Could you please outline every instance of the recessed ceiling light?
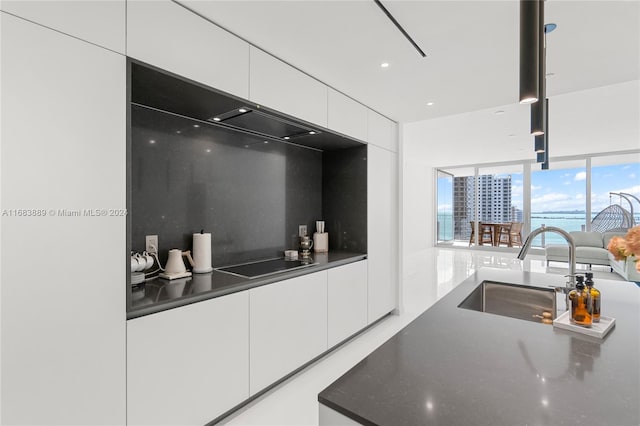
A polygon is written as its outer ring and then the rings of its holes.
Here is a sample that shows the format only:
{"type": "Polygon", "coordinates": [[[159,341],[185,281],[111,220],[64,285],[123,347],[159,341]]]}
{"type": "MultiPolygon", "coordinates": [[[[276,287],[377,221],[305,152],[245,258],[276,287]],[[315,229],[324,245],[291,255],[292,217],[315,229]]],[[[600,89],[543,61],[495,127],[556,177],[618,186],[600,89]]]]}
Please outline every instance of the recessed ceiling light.
{"type": "Polygon", "coordinates": [[[288,140],[291,138],[288,136],[286,136],[282,139],[288,140]]]}
{"type": "Polygon", "coordinates": [[[206,152],[209,153],[211,152],[211,149],[206,149],[206,152]]]}
{"type": "Polygon", "coordinates": [[[214,117],[213,120],[214,121],[218,122],[222,120],[218,117],[214,117]]]}
{"type": "Polygon", "coordinates": [[[248,111],[244,108],[240,108],[238,111],[241,113],[244,113],[248,111]]]}
{"type": "Polygon", "coordinates": [[[268,141],[264,141],[264,144],[268,144],[270,142],[268,141]]]}
{"type": "Polygon", "coordinates": [[[154,140],[149,140],[150,145],[151,144],[155,144],[157,142],[154,140]]]}
{"type": "Polygon", "coordinates": [[[427,102],[427,104],[425,105],[429,106],[433,106],[434,104],[434,102],[427,102]]]}
{"type": "Polygon", "coordinates": [[[181,132],[182,131],[178,130],[177,129],[176,134],[181,134],[181,132]]]}
{"type": "Polygon", "coordinates": [[[508,137],[514,137],[517,135],[513,134],[508,134],[508,137]]]}
{"type": "Polygon", "coordinates": [[[497,115],[502,115],[506,112],[502,110],[497,110],[499,111],[495,111],[494,114],[497,115]]]}
{"type": "Polygon", "coordinates": [[[244,145],[245,148],[249,148],[249,145],[244,145]]]}
{"type": "Polygon", "coordinates": [[[314,131],[309,131],[309,134],[312,135],[316,134],[316,132],[314,131]]]}
{"type": "Polygon", "coordinates": [[[390,64],[386,62],[382,62],[380,66],[383,68],[385,68],[389,67],[390,64]]]}
{"type": "Polygon", "coordinates": [[[198,128],[201,126],[197,124],[194,124],[193,126],[194,128],[198,128]]]}

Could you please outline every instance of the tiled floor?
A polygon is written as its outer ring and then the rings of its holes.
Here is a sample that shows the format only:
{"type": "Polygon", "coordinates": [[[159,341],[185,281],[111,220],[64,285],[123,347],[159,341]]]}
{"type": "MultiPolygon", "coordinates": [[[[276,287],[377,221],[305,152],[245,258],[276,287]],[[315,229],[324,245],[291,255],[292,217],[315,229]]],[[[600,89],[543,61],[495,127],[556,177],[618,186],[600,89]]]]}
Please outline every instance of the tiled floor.
{"type": "MultiPolygon", "coordinates": [[[[318,411],[317,394],[362,359],[414,319],[466,278],[481,267],[489,267],[540,272],[566,274],[567,267],[560,263],[553,263],[548,269],[542,256],[528,256],[524,262],[515,259],[515,253],[452,249],[432,248],[405,260],[403,295],[402,293],[403,309],[402,314],[390,316],[370,329],[283,383],[242,409],[225,419],[221,424],[236,425],[318,425],[318,411]]],[[[614,273],[610,273],[608,267],[594,267],[594,279],[621,279],[614,273]]]]}

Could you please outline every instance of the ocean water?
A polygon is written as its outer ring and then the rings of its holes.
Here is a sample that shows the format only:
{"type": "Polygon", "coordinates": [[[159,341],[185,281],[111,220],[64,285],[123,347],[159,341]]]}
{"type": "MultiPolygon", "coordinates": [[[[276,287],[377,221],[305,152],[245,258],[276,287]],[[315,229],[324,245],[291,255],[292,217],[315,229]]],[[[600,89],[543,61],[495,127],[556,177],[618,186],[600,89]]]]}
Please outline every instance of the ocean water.
{"type": "MultiPolygon", "coordinates": [[[[541,225],[558,227],[569,232],[585,230],[586,224],[586,217],[585,213],[532,213],[531,220],[531,229],[539,228],[541,225]]],[[[453,218],[451,214],[446,214],[438,213],[439,229],[438,236],[439,240],[450,240],[453,235],[453,218]]],[[[553,244],[564,244],[565,240],[560,235],[553,233],[545,233],[534,240],[533,246],[543,246],[542,238],[544,235],[544,245],[553,244]]],[[[640,223],[640,214],[634,214],[636,224],[640,223]]],[[[591,217],[595,217],[596,213],[591,217]]]]}

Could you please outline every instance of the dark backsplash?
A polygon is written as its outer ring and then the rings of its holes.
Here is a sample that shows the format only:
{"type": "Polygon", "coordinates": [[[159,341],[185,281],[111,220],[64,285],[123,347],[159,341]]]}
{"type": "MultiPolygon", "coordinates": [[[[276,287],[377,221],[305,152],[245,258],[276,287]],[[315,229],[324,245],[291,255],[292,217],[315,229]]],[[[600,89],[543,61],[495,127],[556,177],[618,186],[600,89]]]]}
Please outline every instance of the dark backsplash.
{"type": "Polygon", "coordinates": [[[367,145],[362,146],[335,151],[325,151],[323,155],[323,180],[322,184],[323,214],[329,236],[329,249],[363,253],[367,253],[367,145]]]}
{"type": "Polygon", "coordinates": [[[213,257],[214,267],[280,256],[285,248],[294,248],[299,224],[307,224],[310,234],[316,220],[322,219],[323,152],[262,139],[139,106],[131,105],[132,138],[131,167],[131,208],[132,250],[144,251],[145,235],[159,234],[160,258],[164,262],[170,248],[191,249],[192,234],[202,230],[212,233],[213,257]]]}
{"type": "MultiPolygon", "coordinates": [[[[206,121],[218,113],[251,103],[162,70],[129,60],[130,132],[130,150],[128,157],[129,212],[128,229],[131,250],[140,252],[145,249],[145,235],[159,235],[159,258],[164,265],[169,250],[175,248],[186,250],[192,248],[192,234],[203,230],[212,234],[213,267],[217,267],[283,256],[283,249],[298,249],[298,225],[306,224],[310,236],[314,233],[316,220],[324,220],[330,237],[328,249],[367,253],[367,186],[366,145],[326,130],[294,139],[297,144],[290,144],[269,136],[263,137],[206,121]]],[[[262,108],[262,112],[294,122],[295,118],[262,108]]]]}

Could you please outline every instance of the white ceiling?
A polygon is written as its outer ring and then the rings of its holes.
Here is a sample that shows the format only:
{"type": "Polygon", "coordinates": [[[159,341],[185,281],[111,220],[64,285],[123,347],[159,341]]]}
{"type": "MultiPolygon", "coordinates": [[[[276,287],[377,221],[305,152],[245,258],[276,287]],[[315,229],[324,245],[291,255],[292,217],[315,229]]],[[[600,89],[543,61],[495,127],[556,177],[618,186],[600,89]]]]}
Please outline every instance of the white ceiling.
{"type": "MultiPolygon", "coordinates": [[[[226,29],[385,115],[400,122],[410,122],[517,103],[518,91],[518,1],[409,1],[381,0],[387,8],[427,54],[426,58],[421,57],[372,0],[340,1],[228,1],[183,0],[182,3],[226,29]],[[391,64],[386,70],[379,66],[383,61],[391,64]],[[429,108],[426,102],[435,102],[429,108]]],[[[555,22],[559,27],[548,36],[547,72],[555,74],[547,79],[549,96],[640,79],[640,1],[595,1],[547,0],[545,22],[555,22]]]]}

